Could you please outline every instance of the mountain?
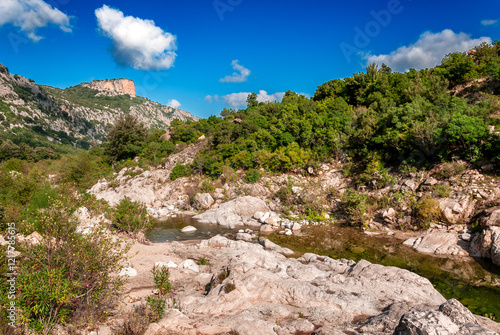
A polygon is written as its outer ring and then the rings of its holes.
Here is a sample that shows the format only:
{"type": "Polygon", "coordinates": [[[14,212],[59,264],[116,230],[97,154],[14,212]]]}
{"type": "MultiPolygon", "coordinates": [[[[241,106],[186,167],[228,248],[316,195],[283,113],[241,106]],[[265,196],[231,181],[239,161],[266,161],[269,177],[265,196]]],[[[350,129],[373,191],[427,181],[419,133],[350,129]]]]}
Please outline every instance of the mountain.
{"type": "Polygon", "coordinates": [[[26,143],[32,147],[43,146],[60,149],[66,145],[75,147],[88,148],[92,142],[100,143],[105,140],[105,136],[108,128],[119,114],[129,113],[136,116],[149,127],[163,129],[168,128],[172,120],[177,119],[184,121],[200,119],[184,110],[175,109],[136,95],[134,82],[129,79],[120,79],[98,80],[63,89],[36,84],[33,80],[10,73],[7,67],[0,63],[0,139],[9,139],[16,143],[26,143]]]}

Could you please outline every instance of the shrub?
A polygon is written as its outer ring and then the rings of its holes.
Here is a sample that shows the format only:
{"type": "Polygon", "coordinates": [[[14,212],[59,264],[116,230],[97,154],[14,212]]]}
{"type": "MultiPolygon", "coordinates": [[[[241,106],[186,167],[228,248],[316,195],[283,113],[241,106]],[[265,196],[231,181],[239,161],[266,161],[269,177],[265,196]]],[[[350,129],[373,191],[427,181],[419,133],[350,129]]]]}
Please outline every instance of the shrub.
{"type": "Polygon", "coordinates": [[[114,334],[118,335],[143,335],[146,331],[149,326],[150,322],[150,311],[148,306],[143,304],[136,308],[132,311],[125,313],[124,318],[124,322],[120,329],[114,334]]]}
{"type": "Polygon", "coordinates": [[[342,200],[344,201],[345,205],[345,211],[348,216],[351,223],[356,224],[360,224],[364,225],[366,223],[365,220],[366,214],[368,207],[368,195],[349,189],[343,196],[342,200]]]}
{"type": "Polygon", "coordinates": [[[114,227],[121,231],[124,231],[133,235],[135,235],[140,232],[143,232],[148,229],[152,226],[153,220],[148,213],[146,207],[142,204],[131,200],[127,197],[124,197],[120,202],[115,211],[113,215],[113,220],[112,220],[114,227]]]}
{"type": "Polygon", "coordinates": [[[450,178],[459,174],[465,171],[466,167],[465,163],[461,162],[453,162],[451,163],[445,163],[438,172],[437,171],[436,177],[440,179],[445,179],[450,178]]]}
{"type": "Polygon", "coordinates": [[[105,152],[111,162],[115,162],[124,159],[132,159],[141,152],[141,148],[145,142],[149,133],[147,127],[134,116],[130,114],[125,114],[117,118],[107,134],[107,138],[108,142],[105,145],[105,152]]]}
{"type": "Polygon", "coordinates": [[[20,310],[19,320],[23,320],[35,331],[49,335],[55,324],[64,324],[74,317],[82,316],[84,323],[90,324],[100,318],[106,310],[111,308],[123,283],[123,279],[114,275],[122,266],[126,249],[122,248],[119,241],[113,242],[103,230],[97,229],[85,236],[77,232],[77,223],[72,220],[73,209],[56,199],[43,212],[39,211],[36,218],[37,224],[27,226],[25,230],[38,226],[44,240],[41,244],[21,246],[23,260],[19,262],[19,275],[17,279],[18,288],[17,299],[20,310]]]}
{"type": "Polygon", "coordinates": [[[170,175],[170,179],[173,181],[181,177],[183,177],[188,176],[192,174],[192,170],[188,167],[182,164],[177,164],[173,169],[171,174],[170,175]]]}
{"type": "MultiPolygon", "coordinates": [[[[172,284],[169,279],[170,275],[169,268],[162,266],[160,267],[154,266],[151,271],[155,285],[155,286],[158,291],[158,295],[152,295],[147,297],[147,306],[151,309],[150,320],[152,321],[156,321],[160,319],[164,316],[167,303],[171,298],[173,294],[172,289],[172,284]]],[[[175,305],[175,302],[171,303],[175,305]]]]}
{"type": "Polygon", "coordinates": [[[434,192],[437,196],[445,198],[450,196],[451,192],[451,189],[449,185],[443,185],[437,184],[433,186],[433,190],[434,192]]]}
{"type": "Polygon", "coordinates": [[[439,201],[431,196],[429,195],[425,195],[418,200],[413,209],[414,215],[416,217],[418,225],[421,229],[425,229],[429,227],[430,223],[437,221],[441,219],[441,211],[439,205],[439,201]]]}
{"type": "Polygon", "coordinates": [[[261,175],[259,171],[255,169],[251,169],[247,171],[244,178],[245,181],[251,183],[255,183],[259,181],[261,177],[261,175]]]}
{"type": "Polygon", "coordinates": [[[215,191],[215,187],[214,183],[210,180],[206,179],[204,179],[201,183],[199,187],[199,191],[202,193],[212,193],[215,191]]]}
{"type": "Polygon", "coordinates": [[[292,186],[283,186],[276,192],[275,196],[279,199],[280,199],[281,203],[287,206],[291,205],[293,201],[292,200],[293,193],[291,187],[292,186]]]}

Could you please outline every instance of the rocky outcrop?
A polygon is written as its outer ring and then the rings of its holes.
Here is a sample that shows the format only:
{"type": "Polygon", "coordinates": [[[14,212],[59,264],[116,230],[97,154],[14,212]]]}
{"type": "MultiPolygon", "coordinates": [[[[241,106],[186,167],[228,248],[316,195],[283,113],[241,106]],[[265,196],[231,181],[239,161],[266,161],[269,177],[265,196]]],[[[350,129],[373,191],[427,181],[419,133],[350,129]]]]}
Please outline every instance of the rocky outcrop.
{"type": "Polygon", "coordinates": [[[106,95],[111,96],[124,95],[128,94],[132,97],[136,97],[135,84],[133,80],[127,79],[110,79],[106,80],[95,80],[90,83],[82,83],[82,87],[86,87],[103,92],[106,95]]]}
{"type": "Polygon", "coordinates": [[[473,241],[473,247],[480,257],[491,258],[492,262],[497,265],[500,265],[500,205],[486,210],[481,213],[479,221],[481,225],[482,230],[481,234],[476,236],[473,241]]]}
{"type": "Polygon", "coordinates": [[[474,203],[468,194],[461,194],[454,198],[443,198],[439,200],[439,204],[443,218],[448,224],[456,224],[466,222],[471,218],[474,212],[474,203]]]}
{"type": "Polygon", "coordinates": [[[165,317],[150,326],[146,334],[167,334],[171,333],[191,335],[226,334],[230,333],[275,335],[304,334],[394,334],[397,326],[400,331],[422,328],[422,332],[408,332],[400,334],[438,334],[424,331],[428,325],[445,325],[462,330],[475,329],[486,334],[491,334],[478,319],[456,301],[446,301],[434,288],[428,280],[406,270],[373,264],[363,260],[359,261],[337,260],[314,254],[306,254],[298,259],[288,258],[276,252],[264,249],[260,244],[229,240],[219,235],[195,245],[187,245],[176,242],[161,244],[145,245],[135,244],[129,252],[132,266],[137,272],[124,289],[129,292],[124,298],[124,302],[136,302],[128,308],[138,307],[151,292],[152,282],[149,271],[158,262],[177,264],[194,264],[190,260],[205,258],[211,265],[202,265],[194,269],[187,267],[170,267],[171,279],[175,284],[176,300],[183,309],[167,309],[165,317]]]}
{"type": "Polygon", "coordinates": [[[267,212],[269,209],[265,202],[261,199],[249,196],[243,196],[245,197],[240,197],[228,202],[221,204],[218,208],[210,210],[195,216],[193,218],[198,220],[202,223],[217,224],[223,226],[234,227],[237,225],[252,225],[259,226],[262,224],[255,220],[250,220],[255,212],[267,212]]]}
{"type": "Polygon", "coordinates": [[[469,255],[470,243],[460,238],[459,234],[438,229],[429,229],[424,236],[407,239],[403,244],[410,246],[418,252],[440,255],[467,256],[469,255]]]}
{"type": "Polygon", "coordinates": [[[413,311],[403,315],[399,323],[394,332],[394,335],[421,335],[428,334],[451,335],[455,334],[472,335],[478,334],[493,335],[497,333],[483,327],[472,313],[454,298],[439,306],[439,310],[417,311],[413,311]]]}

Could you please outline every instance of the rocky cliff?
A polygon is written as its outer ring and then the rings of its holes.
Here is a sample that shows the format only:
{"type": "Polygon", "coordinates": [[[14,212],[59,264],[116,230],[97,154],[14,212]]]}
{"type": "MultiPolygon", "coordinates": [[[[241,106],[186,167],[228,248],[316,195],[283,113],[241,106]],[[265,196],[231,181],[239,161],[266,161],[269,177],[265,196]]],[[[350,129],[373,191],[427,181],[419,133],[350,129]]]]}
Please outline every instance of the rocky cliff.
{"type": "Polygon", "coordinates": [[[86,148],[94,141],[100,142],[104,140],[108,128],[120,114],[127,113],[135,115],[150,128],[166,129],[174,118],[184,121],[190,120],[197,121],[197,117],[185,111],[175,109],[136,95],[134,82],[128,79],[109,80],[95,81],[63,89],[39,85],[32,80],[16,75],[11,74],[7,68],[0,63],[0,139],[10,139],[17,143],[24,142],[34,146],[41,146],[56,147],[62,144],[86,148]]]}
{"type": "Polygon", "coordinates": [[[87,87],[92,89],[97,90],[109,96],[125,95],[127,94],[131,97],[136,97],[135,84],[132,80],[128,79],[111,79],[109,80],[95,80],[90,83],[84,83],[80,84],[84,87],[87,87]]]}

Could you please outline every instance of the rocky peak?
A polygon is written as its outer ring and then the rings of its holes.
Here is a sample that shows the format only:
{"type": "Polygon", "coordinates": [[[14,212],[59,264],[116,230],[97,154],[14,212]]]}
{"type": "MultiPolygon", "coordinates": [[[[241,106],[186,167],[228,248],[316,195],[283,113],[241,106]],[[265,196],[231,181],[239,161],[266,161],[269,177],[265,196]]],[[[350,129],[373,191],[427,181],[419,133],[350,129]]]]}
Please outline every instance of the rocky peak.
{"type": "Polygon", "coordinates": [[[90,83],[82,83],[82,87],[88,87],[92,89],[97,90],[101,92],[105,95],[112,96],[123,95],[127,94],[132,97],[136,97],[135,84],[132,80],[128,79],[110,79],[106,80],[95,80],[90,83]]]}

